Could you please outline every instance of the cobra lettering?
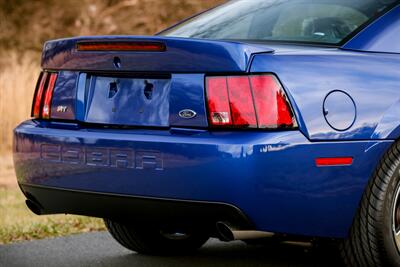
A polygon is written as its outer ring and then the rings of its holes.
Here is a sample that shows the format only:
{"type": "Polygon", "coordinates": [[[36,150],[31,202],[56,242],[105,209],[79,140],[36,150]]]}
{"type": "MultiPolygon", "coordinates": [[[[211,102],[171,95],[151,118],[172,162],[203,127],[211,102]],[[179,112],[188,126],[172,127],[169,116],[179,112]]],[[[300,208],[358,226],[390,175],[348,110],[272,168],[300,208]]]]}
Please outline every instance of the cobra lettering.
{"type": "Polygon", "coordinates": [[[154,150],[139,150],[114,148],[92,147],[82,147],[47,144],[41,144],[40,149],[40,158],[45,161],[72,164],[84,165],[98,167],[123,168],[144,170],[145,169],[160,171],[164,169],[162,153],[154,150]]]}

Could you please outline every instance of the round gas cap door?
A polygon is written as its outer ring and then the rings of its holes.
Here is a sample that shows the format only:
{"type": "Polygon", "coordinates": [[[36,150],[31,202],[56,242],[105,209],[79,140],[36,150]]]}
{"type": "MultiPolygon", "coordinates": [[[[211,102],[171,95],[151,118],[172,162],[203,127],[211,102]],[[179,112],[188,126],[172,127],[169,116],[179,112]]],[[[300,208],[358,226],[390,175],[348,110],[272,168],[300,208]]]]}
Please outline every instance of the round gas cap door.
{"type": "Polygon", "coordinates": [[[335,130],[340,131],[344,131],[349,129],[354,123],[356,119],[356,106],[354,101],[350,95],[343,91],[336,90],[330,92],[325,98],[323,105],[323,112],[327,123],[335,130]]]}

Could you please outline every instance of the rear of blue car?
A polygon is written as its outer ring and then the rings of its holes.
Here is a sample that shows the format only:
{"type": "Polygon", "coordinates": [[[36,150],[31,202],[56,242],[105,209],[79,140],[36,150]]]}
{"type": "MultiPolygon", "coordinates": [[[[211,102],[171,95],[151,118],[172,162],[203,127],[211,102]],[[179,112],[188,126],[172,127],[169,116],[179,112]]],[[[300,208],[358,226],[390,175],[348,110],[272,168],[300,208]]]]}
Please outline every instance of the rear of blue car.
{"type": "MultiPolygon", "coordinates": [[[[272,49],[262,46],[228,42],[181,40],[177,38],[141,37],[101,37],[97,38],[76,38],[46,43],[43,59],[44,70],[38,81],[32,108],[33,119],[22,124],[15,130],[15,160],[20,184],[28,199],[28,205],[39,214],[60,212],[83,214],[104,217],[130,217],[147,220],[149,216],[160,219],[179,216],[179,221],[204,221],[214,228],[216,222],[227,220],[246,228],[253,228],[256,221],[248,217],[264,215],[242,210],[252,208],[254,202],[260,202],[265,194],[257,190],[260,177],[268,174],[265,170],[269,150],[283,150],[288,145],[304,145],[308,141],[299,131],[294,113],[285,92],[276,76],[272,74],[249,74],[247,70],[254,52],[270,53],[272,49]],[[134,202],[147,202],[156,209],[150,212],[134,202]],[[121,203],[114,207],[109,200],[119,194],[121,203]],[[176,212],[175,206],[193,207],[184,212],[176,212]],[[97,207],[100,195],[104,206],[112,205],[105,209],[97,207]],[[198,51],[209,51],[205,54],[193,54],[192,49],[197,46],[198,51]],[[124,202],[134,205],[133,209],[125,207],[124,202]],[[158,208],[169,203],[167,209],[158,208]],[[97,200],[93,203],[89,202],[90,197],[97,200]],[[166,218],[162,212],[170,213],[166,218]],[[188,61],[189,54],[193,59],[188,61]]],[[[276,163],[285,161],[279,158],[276,163]]]]}
{"type": "MultiPolygon", "coordinates": [[[[182,28],[154,37],[110,36],[82,37],[50,41],[45,44],[42,59],[43,70],[38,80],[32,107],[32,119],[24,122],[14,130],[14,161],[19,184],[27,199],[27,206],[37,214],[71,213],[104,218],[113,236],[123,245],[138,252],[159,254],[188,250],[199,247],[211,236],[225,240],[262,238],[273,235],[340,238],[347,237],[364,191],[380,159],[392,144],[393,140],[345,138],[355,133],[350,128],[357,124],[355,111],[347,129],[337,130],[338,140],[332,140],[332,131],[319,130],[315,120],[304,120],[313,110],[300,108],[307,98],[297,99],[299,93],[289,87],[294,82],[284,77],[295,75],[281,61],[296,53],[303,59],[330,57],[338,53],[338,49],[329,45],[310,49],[307,45],[279,46],[271,43],[181,38],[185,35],[185,22],[182,28]],[[258,62],[268,62],[259,69],[258,62]],[[317,138],[325,132],[329,137],[317,138]]],[[[320,36],[323,29],[326,21],[316,20],[312,37],[320,36]]],[[[326,118],[329,125],[328,111],[324,110],[319,117],[326,118]]],[[[340,38],[343,33],[325,32],[340,38]]],[[[371,130],[363,124],[359,129],[371,130]]],[[[346,125],[346,118],[337,123],[346,125]]]]}

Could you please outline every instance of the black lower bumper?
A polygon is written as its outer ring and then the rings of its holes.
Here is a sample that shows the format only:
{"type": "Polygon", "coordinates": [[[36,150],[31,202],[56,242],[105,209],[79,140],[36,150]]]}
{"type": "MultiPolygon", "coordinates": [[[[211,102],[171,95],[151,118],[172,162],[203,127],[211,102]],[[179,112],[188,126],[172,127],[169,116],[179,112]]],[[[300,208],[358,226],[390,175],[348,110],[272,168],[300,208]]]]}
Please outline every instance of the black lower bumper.
{"type": "Polygon", "coordinates": [[[207,225],[214,225],[219,221],[225,221],[245,229],[252,229],[252,225],[245,215],[237,208],[229,204],[197,201],[163,199],[131,196],[92,192],[79,191],[48,187],[37,186],[25,184],[19,184],[27,199],[27,204],[30,209],[37,214],[58,214],[60,213],[82,215],[118,220],[129,221],[127,220],[172,223],[174,222],[207,225]]]}

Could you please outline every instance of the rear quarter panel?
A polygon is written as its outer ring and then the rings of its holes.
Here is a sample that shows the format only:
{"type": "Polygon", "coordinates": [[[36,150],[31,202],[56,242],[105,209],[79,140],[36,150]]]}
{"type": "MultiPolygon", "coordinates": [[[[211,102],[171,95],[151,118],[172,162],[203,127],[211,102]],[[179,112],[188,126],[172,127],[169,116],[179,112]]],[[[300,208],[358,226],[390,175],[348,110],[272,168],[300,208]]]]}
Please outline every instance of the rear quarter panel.
{"type": "Polygon", "coordinates": [[[335,49],[322,50],[290,51],[272,54],[260,54],[255,56],[251,66],[251,72],[272,72],[278,76],[293,103],[300,129],[310,140],[355,140],[378,139],[395,139],[399,137],[400,113],[400,96],[399,92],[400,78],[400,54],[358,52],[335,49]],[[323,103],[326,96],[333,90],[342,90],[352,97],[356,106],[356,119],[352,127],[344,131],[338,131],[331,128],[325,119],[323,112],[323,103]]]}

